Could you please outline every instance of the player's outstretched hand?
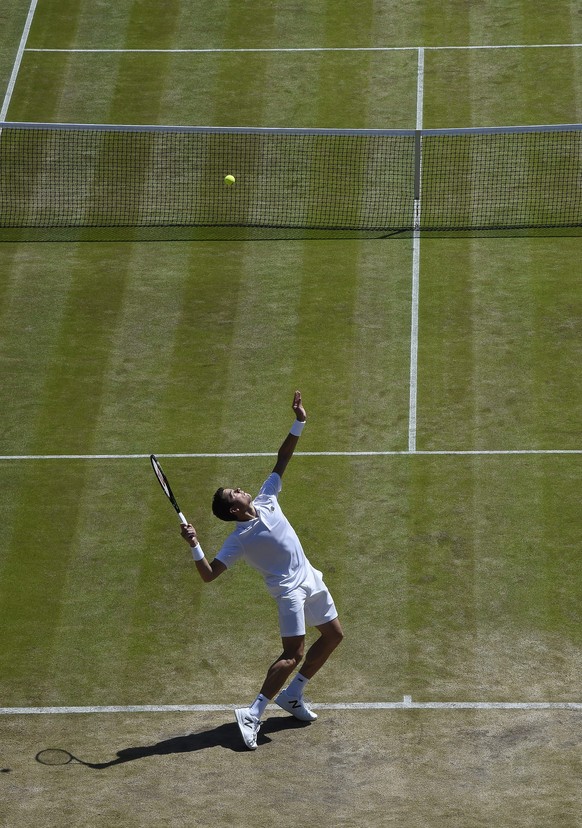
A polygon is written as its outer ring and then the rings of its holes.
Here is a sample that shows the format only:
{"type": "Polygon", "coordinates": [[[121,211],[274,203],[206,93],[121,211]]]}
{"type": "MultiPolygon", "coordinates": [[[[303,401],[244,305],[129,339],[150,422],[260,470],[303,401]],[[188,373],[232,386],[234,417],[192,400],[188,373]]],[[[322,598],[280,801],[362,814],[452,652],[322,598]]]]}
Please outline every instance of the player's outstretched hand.
{"type": "Polygon", "coordinates": [[[302,402],[301,393],[298,389],[294,395],[292,407],[295,413],[297,420],[304,422],[307,418],[306,412],[302,402]]]}
{"type": "Polygon", "coordinates": [[[186,524],[181,526],[181,535],[192,547],[196,546],[198,542],[196,530],[194,528],[191,524],[186,524]]]}

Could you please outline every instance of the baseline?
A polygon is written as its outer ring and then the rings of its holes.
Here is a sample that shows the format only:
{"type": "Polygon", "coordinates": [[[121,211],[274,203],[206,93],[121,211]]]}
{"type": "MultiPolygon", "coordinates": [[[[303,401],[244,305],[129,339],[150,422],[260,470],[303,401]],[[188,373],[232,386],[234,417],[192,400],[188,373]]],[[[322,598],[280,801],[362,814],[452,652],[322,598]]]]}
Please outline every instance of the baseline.
{"type": "MultiPolygon", "coordinates": [[[[317,703],[312,704],[313,709],[322,710],[498,710],[582,710],[582,702],[490,702],[484,701],[446,702],[415,702],[410,695],[405,695],[402,701],[317,703]]],[[[234,704],[184,704],[180,705],[77,706],[19,707],[8,707],[0,708],[0,715],[44,715],[89,714],[191,712],[222,712],[233,711],[238,706],[234,704]]],[[[276,704],[270,704],[267,709],[280,710],[276,704]]]]}

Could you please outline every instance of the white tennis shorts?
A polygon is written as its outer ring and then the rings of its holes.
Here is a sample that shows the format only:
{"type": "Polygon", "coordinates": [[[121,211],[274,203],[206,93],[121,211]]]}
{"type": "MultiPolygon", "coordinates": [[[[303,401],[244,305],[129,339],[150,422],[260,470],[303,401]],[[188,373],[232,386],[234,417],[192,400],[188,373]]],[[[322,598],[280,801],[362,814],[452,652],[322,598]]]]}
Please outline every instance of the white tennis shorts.
{"type": "Polygon", "coordinates": [[[278,606],[280,631],[282,637],[305,635],[307,626],[319,626],[335,619],[338,615],[333,599],[323,580],[322,573],[312,568],[312,575],[298,587],[276,598],[278,606]]]}

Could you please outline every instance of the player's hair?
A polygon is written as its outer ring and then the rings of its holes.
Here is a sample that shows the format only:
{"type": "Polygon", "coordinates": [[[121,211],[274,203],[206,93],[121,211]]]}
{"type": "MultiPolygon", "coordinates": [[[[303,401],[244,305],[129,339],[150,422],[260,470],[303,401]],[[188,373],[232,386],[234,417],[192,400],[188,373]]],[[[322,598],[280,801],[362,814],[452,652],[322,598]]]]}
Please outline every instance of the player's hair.
{"type": "Polygon", "coordinates": [[[228,501],[224,494],[224,488],[221,487],[215,492],[212,503],[212,510],[214,515],[218,518],[224,521],[235,521],[236,517],[230,510],[230,506],[228,501]]]}

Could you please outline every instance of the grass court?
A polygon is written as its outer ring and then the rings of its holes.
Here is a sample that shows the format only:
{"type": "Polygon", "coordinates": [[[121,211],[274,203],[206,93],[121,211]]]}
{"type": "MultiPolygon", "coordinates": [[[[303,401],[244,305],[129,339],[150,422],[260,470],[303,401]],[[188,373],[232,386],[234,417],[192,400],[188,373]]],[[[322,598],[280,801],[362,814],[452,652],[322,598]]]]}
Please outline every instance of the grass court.
{"type": "MultiPolygon", "coordinates": [[[[0,243],[0,368],[1,374],[0,497],[0,794],[6,828],[67,823],[75,828],[319,824],[325,828],[360,826],[575,826],[580,821],[582,617],[580,517],[582,306],[580,237],[473,238],[360,240],[0,243]],[[255,573],[241,565],[210,586],[202,584],[146,457],[158,453],[182,507],[211,557],[229,531],[210,514],[211,495],[220,484],[258,490],[292,421],[293,389],[302,391],[310,422],[285,477],[281,502],[313,563],[325,572],[347,637],[309,689],[319,721],[305,728],[270,709],[256,754],[241,749],[231,708],[251,702],[279,645],[275,607],[255,573]],[[51,767],[34,760],[46,748],[63,748],[81,760],[51,767]],[[46,708],[87,708],[83,713],[46,712],[46,708]]],[[[448,3],[228,2],[17,0],[1,14],[0,97],[5,121],[353,128],[431,128],[582,122],[582,15],[574,1],[448,3]]]]}

